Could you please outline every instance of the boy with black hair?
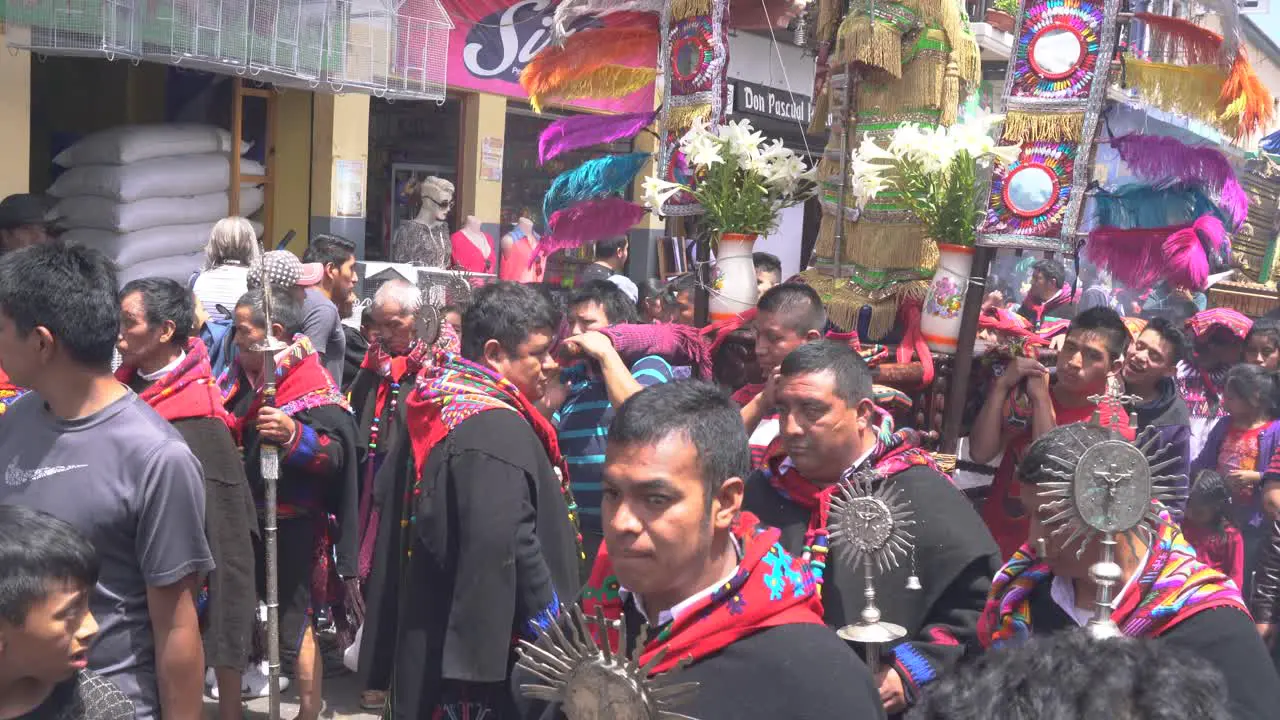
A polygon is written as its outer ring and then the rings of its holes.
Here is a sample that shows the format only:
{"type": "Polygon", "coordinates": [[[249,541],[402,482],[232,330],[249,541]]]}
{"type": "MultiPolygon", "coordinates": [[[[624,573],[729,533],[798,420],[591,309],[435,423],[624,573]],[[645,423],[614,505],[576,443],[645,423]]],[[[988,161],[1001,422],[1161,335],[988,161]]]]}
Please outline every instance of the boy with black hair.
{"type": "Polygon", "coordinates": [[[757,280],[757,287],[758,295],[762,295],[767,291],[781,283],[782,266],[779,257],[766,252],[755,252],[752,257],[757,280]]]}
{"type": "Polygon", "coordinates": [[[810,286],[798,283],[788,283],[770,288],[758,299],[755,320],[755,358],[765,383],[744,385],[733,394],[733,399],[742,406],[741,416],[749,434],[753,468],[762,467],[765,461],[765,452],[779,433],[774,404],[775,376],[784,359],[794,350],[804,343],[822,339],[827,323],[827,315],[820,297],[810,286]]]}
{"type": "MultiPolygon", "coordinates": [[[[1113,561],[1120,571],[1111,617],[1125,636],[1162,639],[1166,647],[1196,655],[1219,671],[1225,679],[1231,716],[1237,720],[1273,719],[1280,702],[1280,682],[1237,587],[1227,576],[1201,563],[1176,524],[1169,522],[1151,534],[1136,529],[1116,537],[1113,561]]],[[[1053,429],[1030,445],[1018,468],[1018,494],[1030,517],[1020,548],[995,576],[978,631],[983,647],[996,648],[1020,644],[1030,638],[1083,627],[1096,615],[1097,587],[1090,570],[1103,557],[1103,546],[1096,538],[1086,544],[1069,533],[1053,531],[1046,521],[1062,509],[1041,493],[1043,484],[1060,480],[1058,473],[1074,474],[1085,451],[1101,443],[1126,439],[1114,430],[1089,423],[1074,423],[1053,429]]]]}
{"type": "Polygon", "coordinates": [[[694,292],[698,283],[696,274],[691,272],[677,276],[668,282],[665,289],[663,321],[686,325],[695,325],[695,305],[694,292]]]}
{"type": "Polygon", "coordinates": [[[595,245],[595,260],[581,271],[578,278],[579,285],[598,280],[609,281],[615,285],[635,304],[639,298],[639,290],[635,283],[623,273],[629,258],[629,240],[625,235],[599,241],[595,245]]]}
{"type": "MultiPolygon", "coordinates": [[[[1110,308],[1098,307],[1079,314],[1069,326],[1053,374],[1036,360],[1018,356],[992,386],[969,436],[969,456],[976,463],[987,463],[1004,453],[983,509],[983,517],[1000,546],[1002,557],[1008,558],[1025,540],[1029,517],[1019,501],[1014,469],[1030,443],[1059,425],[1090,420],[1099,404],[1093,399],[1106,394],[1110,382],[1118,381],[1131,335],[1118,314],[1110,308]],[[1030,418],[1017,417],[1016,406],[1028,406],[1030,418]]],[[[1132,439],[1134,430],[1128,427],[1127,409],[1106,401],[1101,409],[1101,423],[1120,427],[1132,439]]]]}
{"type": "Polygon", "coordinates": [[[1280,369],[1280,320],[1263,318],[1254,322],[1245,340],[1244,362],[1262,367],[1270,372],[1274,372],[1280,369]]]}
{"type": "Polygon", "coordinates": [[[674,369],[668,361],[657,355],[645,355],[629,365],[620,356],[610,338],[598,331],[611,326],[637,323],[635,307],[621,290],[608,281],[594,280],[575,292],[568,304],[569,337],[562,344],[568,361],[583,360],[563,367],[560,374],[564,402],[551,408],[561,449],[571,470],[570,480],[579,508],[585,551],[589,562],[594,558],[602,537],[600,514],[602,488],[600,482],[607,445],[607,433],[617,407],[645,387],[670,382],[674,377],[674,369]]]}
{"type": "Polygon", "coordinates": [[[1041,323],[1052,313],[1059,316],[1071,316],[1065,307],[1075,301],[1073,290],[1066,283],[1066,270],[1062,263],[1055,259],[1045,258],[1033,263],[1031,286],[1017,313],[1032,323],[1033,329],[1038,329],[1041,323]]]}
{"type": "MultiPolygon", "coordinates": [[[[748,463],[746,436],[733,404],[721,389],[699,381],[682,381],[646,389],[622,404],[610,429],[603,512],[606,543],[582,595],[582,607],[589,617],[601,612],[607,620],[627,619],[628,636],[618,640],[629,649],[635,646],[644,623],[655,629],[639,652],[645,672],[657,674],[680,664],[679,681],[698,683],[697,691],[672,711],[703,720],[856,718],[870,720],[882,717],[879,699],[866,665],[822,623],[820,594],[805,563],[778,548],[780,533],[741,511],[748,463]]],[[[521,713],[523,718],[564,718],[560,709],[534,702],[521,713]]],[[[514,678],[514,687],[531,678],[514,678]]]]}
{"type": "Polygon", "coordinates": [[[317,350],[323,357],[324,365],[338,384],[343,381],[346,336],[340,319],[352,316],[355,300],[354,289],[358,279],[356,268],[355,243],[336,235],[321,234],[314,237],[303,255],[303,263],[319,265],[324,270],[319,285],[305,290],[303,333],[311,338],[317,350]]]}
{"type": "Polygon", "coordinates": [[[5,468],[5,481],[0,484],[0,502],[41,509],[71,523],[94,545],[104,562],[89,603],[100,625],[99,639],[89,653],[90,667],[111,680],[133,701],[139,718],[167,717],[198,718],[202,711],[204,657],[195,602],[201,576],[215,569],[205,534],[204,473],[178,432],[133,392],[114,378],[110,369],[120,327],[116,274],[110,261],[96,250],[56,242],[33,246],[0,256],[0,364],[16,383],[32,389],[0,418],[0,465],[5,468]]]}
{"type": "MultiPolygon", "coordinates": [[[[1190,412],[1176,382],[1179,364],[1186,359],[1190,349],[1190,343],[1178,325],[1164,318],[1157,317],[1149,321],[1127,350],[1121,375],[1126,393],[1141,398],[1133,407],[1137,418],[1136,433],[1151,427],[1158,431],[1162,443],[1174,445],[1180,462],[1168,469],[1168,474],[1189,476],[1191,457],[1190,412]]],[[[1180,512],[1184,502],[1176,500],[1173,504],[1175,512],[1180,512]]]]}
{"type": "Polygon", "coordinates": [[[69,524],[43,512],[15,505],[0,505],[0,717],[18,720],[134,720],[133,703],[109,681],[88,670],[88,652],[99,629],[88,600],[99,577],[99,559],[92,545],[69,524]]]}

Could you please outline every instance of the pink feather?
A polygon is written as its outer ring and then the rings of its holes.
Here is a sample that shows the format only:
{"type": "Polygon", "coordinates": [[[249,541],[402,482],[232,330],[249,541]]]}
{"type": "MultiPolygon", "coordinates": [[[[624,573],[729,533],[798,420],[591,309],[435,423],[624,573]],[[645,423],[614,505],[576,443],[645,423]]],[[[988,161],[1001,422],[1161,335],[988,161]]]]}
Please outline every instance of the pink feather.
{"type": "Polygon", "coordinates": [[[1178,230],[1168,236],[1162,246],[1168,270],[1167,279],[1171,286],[1202,291],[1209,275],[1208,259],[1193,226],[1178,230]]]}
{"type": "Polygon", "coordinates": [[[612,115],[581,115],[562,118],[550,124],[541,134],[539,140],[539,165],[563,153],[635,136],[656,119],[657,111],[612,115]]]}
{"type": "Polygon", "coordinates": [[[552,214],[548,223],[549,233],[539,243],[531,262],[539,257],[559,250],[575,248],[607,238],[626,234],[646,213],[645,208],[617,197],[584,201],[552,214]]]}
{"type": "Polygon", "coordinates": [[[1159,281],[1162,262],[1161,245],[1174,228],[1134,229],[1122,229],[1110,226],[1100,226],[1091,231],[1085,246],[1085,252],[1092,261],[1126,286],[1132,288],[1149,288],[1159,281]]]}
{"type": "Polygon", "coordinates": [[[1210,146],[1193,146],[1185,144],[1173,137],[1156,135],[1130,134],[1112,138],[1110,144],[1134,173],[1146,180],[1159,181],[1174,179],[1200,184],[1217,196],[1218,204],[1232,219],[1234,227],[1239,228],[1247,217],[1249,200],[1230,162],[1223,153],[1210,146]]]}

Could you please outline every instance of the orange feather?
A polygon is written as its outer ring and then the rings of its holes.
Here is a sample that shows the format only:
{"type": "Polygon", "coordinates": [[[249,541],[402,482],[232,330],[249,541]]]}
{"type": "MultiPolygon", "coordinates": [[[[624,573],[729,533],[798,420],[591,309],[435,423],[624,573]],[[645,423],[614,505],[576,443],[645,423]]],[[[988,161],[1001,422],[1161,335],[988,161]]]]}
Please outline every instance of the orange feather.
{"type": "Polygon", "coordinates": [[[659,34],[655,27],[607,27],[580,31],[569,36],[562,47],[549,45],[531,60],[521,73],[520,83],[531,99],[553,95],[574,80],[590,74],[608,65],[655,67],[657,60],[659,34]]]}

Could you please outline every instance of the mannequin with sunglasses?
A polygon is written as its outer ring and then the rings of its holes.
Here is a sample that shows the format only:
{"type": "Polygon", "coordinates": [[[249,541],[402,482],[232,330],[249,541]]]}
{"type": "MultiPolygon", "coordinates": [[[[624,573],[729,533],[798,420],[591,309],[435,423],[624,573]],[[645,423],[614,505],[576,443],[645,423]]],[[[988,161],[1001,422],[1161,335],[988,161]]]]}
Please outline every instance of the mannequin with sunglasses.
{"type": "Polygon", "coordinates": [[[391,258],[393,262],[406,263],[421,267],[448,268],[451,264],[452,248],[446,218],[452,209],[455,189],[452,182],[434,176],[419,180],[413,177],[401,191],[404,200],[412,207],[419,207],[416,216],[399,224],[393,237],[391,258]]]}

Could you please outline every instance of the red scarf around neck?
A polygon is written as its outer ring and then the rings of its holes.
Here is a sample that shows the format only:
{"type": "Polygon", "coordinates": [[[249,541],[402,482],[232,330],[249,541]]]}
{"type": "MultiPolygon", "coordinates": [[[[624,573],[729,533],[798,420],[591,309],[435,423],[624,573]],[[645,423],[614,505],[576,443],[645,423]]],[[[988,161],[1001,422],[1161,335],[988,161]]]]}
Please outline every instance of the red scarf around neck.
{"type": "MultiPolygon", "coordinates": [[[[170,422],[196,418],[218,418],[234,431],[236,424],[234,418],[224,409],[220,392],[213,377],[206,347],[200,338],[190,338],[185,348],[185,357],[177,367],[154,382],[140,393],[139,397],[166,420],[170,422]]],[[[126,363],[117,370],[115,379],[128,385],[139,373],[136,367],[126,363]]]]}
{"type": "MultiPolygon", "coordinates": [[[[738,569],[730,580],[682,611],[674,621],[658,628],[641,653],[640,666],[647,666],[662,650],[666,653],[650,670],[651,675],[665,672],[685,660],[696,661],[718,652],[737,641],[771,627],[794,624],[822,624],[822,605],[815,580],[806,564],[786,553],[779,542],[780,530],[762,526],[754,515],[743,512],[733,530],[743,550],[738,569]]],[[[608,619],[617,620],[622,616],[623,608],[619,579],[614,572],[606,547],[602,544],[583,595],[582,606],[587,616],[593,616],[599,607],[608,619]]],[[[608,641],[614,649],[620,647],[617,631],[610,628],[608,641]]]]}
{"type": "MultiPolygon", "coordinates": [[[[285,414],[292,417],[303,411],[327,405],[335,405],[351,413],[349,404],[322,363],[310,340],[304,334],[294,337],[294,343],[277,357],[275,362],[276,394],[273,404],[285,414]]],[[[263,389],[259,388],[251,405],[241,421],[255,417],[265,401],[263,389]]]]}

